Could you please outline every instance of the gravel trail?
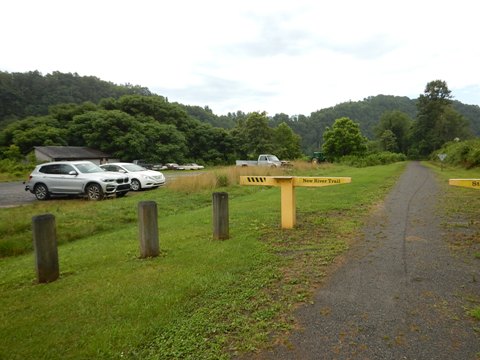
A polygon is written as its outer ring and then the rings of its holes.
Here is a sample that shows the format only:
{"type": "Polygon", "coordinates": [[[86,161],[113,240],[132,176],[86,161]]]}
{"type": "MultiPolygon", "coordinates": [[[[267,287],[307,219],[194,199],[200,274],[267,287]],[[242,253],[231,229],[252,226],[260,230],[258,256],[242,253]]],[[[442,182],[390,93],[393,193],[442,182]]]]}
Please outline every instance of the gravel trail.
{"type": "Polygon", "coordinates": [[[373,215],[364,229],[364,237],[355,244],[345,256],[343,264],[327,279],[315,296],[313,304],[300,308],[296,314],[300,324],[300,329],[292,333],[288,341],[253,357],[260,359],[446,359],[453,360],[480,359],[480,335],[474,329],[476,325],[466,314],[464,306],[469,295],[480,296],[480,275],[478,262],[468,263],[453,255],[449,249],[440,225],[441,217],[436,206],[439,189],[433,174],[419,163],[411,162],[382,206],[373,215]]]}

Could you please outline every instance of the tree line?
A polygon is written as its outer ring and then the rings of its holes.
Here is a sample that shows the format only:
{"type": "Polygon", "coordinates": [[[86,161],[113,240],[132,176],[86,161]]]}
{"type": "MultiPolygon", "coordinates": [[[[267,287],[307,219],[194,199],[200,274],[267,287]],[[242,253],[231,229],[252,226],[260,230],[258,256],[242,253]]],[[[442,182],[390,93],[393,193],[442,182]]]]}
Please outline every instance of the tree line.
{"type": "Polygon", "coordinates": [[[129,85],[115,85],[96,78],[56,72],[42,76],[39,72],[13,73],[0,72],[0,153],[12,153],[8,146],[15,145],[22,154],[39,145],[83,145],[95,147],[122,159],[149,158],[153,161],[178,161],[189,160],[215,164],[230,163],[236,158],[254,158],[260,152],[272,152],[284,159],[290,159],[324,149],[328,152],[342,144],[332,145],[335,139],[331,137],[332,132],[345,135],[345,129],[339,131],[337,127],[358,128],[363,146],[342,148],[341,153],[345,153],[347,148],[355,148],[354,153],[385,151],[403,153],[413,158],[425,156],[445,142],[455,138],[464,139],[480,134],[480,110],[478,106],[462,104],[453,100],[446,83],[440,80],[430,82],[423,93],[415,101],[405,97],[380,95],[355,102],[348,102],[314,112],[310,116],[300,115],[291,116],[282,113],[269,116],[265,113],[245,113],[241,111],[218,116],[208,107],[193,106],[169,102],[167,98],[153,94],[147,88],[129,85]],[[334,126],[336,121],[348,117],[356,126],[344,121],[334,126]]]}
{"type": "Polygon", "coordinates": [[[117,99],[111,98],[103,99],[97,104],[86,102],[82,104],[62,104],[51,106],[47,115],[41,116],[32,116],[10,123],[0,133],[0,156],[11,156],[13,150],[18,149],[18,154],[28,154],[36,146],[56,145],[61,146],[86,146],[98,149],[122,160],[129,161],[140,158],[159,163],[192,161],[209,164],[230,164],[237,158],[250,158],[261,152],[272,152],[285,159],[293,159],[301,156],[300,139],[284,122],[273,128],[268,125],[269,120],[265,113],[252,113],[238,121],[233,129],[229,130],[213,126],[190,117],[182,107],[156,95],[126,95],[117,99]]]}
{"type": "Polygon", "coordinates": [[[347,155],[364,155],[368,153],[381,151],[404,154],[413,159],[425,158],[448,142],[464,140],[474,137],[470,125],[464,116],[454,109],[451,93],[445,81],[436,80],[428,83],[423,94],[420,95],[416,104],[418,114],[414,120],[407,114],[397,110],[384,112],[381,116],[378,124],[374,126],[375,140],[369,141],[362,133],[359,124],[347,117],[343,117],[334,121],[332,126],[326,126],[323,135],[324,142],[322,147],[326,155],[332,159],[337,159],[347,155]]]}

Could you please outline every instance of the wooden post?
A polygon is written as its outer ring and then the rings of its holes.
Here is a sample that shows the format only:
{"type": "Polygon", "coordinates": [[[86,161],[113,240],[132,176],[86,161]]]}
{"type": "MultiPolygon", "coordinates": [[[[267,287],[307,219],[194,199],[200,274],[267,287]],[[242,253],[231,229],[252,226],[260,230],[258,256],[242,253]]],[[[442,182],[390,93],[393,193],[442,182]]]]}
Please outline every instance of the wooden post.
{"type": "Polygon", "coordinates": [[[37,277],[39,283],[45,283],[52,282],[58,279],[59,275],[59,266],[56,233],[55,217],[51,214],[44,214],[42,215],[34,216],[32,219],[32,224],[33,242],[35,254],[35,262],[37,277]]]}
{"type": "Polygon", "coordinates": [[[282,178],[278,179],[281,189],[281,225],[283,229],[291,229],[295,227],[296,221],[296,211],[295,190],[293,184],[293,178],[282,178]]]}
{"type": "Polygon", "coordinates": [[[152,201],[141,201],[138,205],[139,231],[140,253],[140,258],[155,257],[159,255],[158,221],[157,220],[158,215],[156,202],[152,201]]]}
{"type": "Polygon", "coordinates": [[[295,187],[319,187],[343,184],[352,182],[350,177],[306,177],[284,176],[240,176],[240,185],[267,186],[279,186],[281,189],[281,221],[283,229],[290,229],[294,227],[296,223],[296,210],[295,187]]]}
{"type": "Polygon", "coordinates": [[[212,201],[213,203],[213,238],[216,240],[225,240],[229,238],[229,220],[228,197],[228,193],[224,192],[213,193],[212,201]]]}

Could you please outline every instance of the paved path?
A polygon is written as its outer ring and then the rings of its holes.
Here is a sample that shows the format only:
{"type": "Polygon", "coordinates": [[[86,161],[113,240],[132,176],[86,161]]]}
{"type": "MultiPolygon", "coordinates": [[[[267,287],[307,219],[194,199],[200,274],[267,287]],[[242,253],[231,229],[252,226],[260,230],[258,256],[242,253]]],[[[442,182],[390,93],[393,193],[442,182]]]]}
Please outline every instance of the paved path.
{"type": "Polygon", "coordinates": [[[30,203],[36,200],[34,195],[29,192],[25,191],[25,185],[20,181],[15,182],[0,182],[0,208],[17,206],[30,203]]]}
{"type": "Polygon", "coordinates": [[[302,307],[297,314],[302,329],[294,332],[285,344],[256,356],[260,359],[446,359],[453,360],[480,359],[480,335],[473,330],[475,325],[466,315],[463,307],[469,294],[480,296],[480,278],[478,262],[468,264],[453,256],[449,250],[440,227],[440,218],[435,207],[439,189],[431,172],[418,163],[411,163],[385,201],[384,206],[375,213],[364,230],[365,235],[346,255],[344,264],[329,278],[316,294],[313,305],[302,307]]]}

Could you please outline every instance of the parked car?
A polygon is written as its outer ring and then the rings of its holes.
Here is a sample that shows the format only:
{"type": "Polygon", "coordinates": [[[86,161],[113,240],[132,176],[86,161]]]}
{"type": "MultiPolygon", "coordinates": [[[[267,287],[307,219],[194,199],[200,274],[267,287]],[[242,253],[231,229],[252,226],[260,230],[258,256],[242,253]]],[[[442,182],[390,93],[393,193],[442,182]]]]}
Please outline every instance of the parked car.
{"type": "Polygon", "coordinates": [[[165,179],[164,175],[160,172],[152,170],[147,169],[137,164],[131,163],[119,162],[121,163],[111,163],[100,165],[101,168],[108,171],[118,172],[126,174],[130,177],[131,181],[131,189],[134,191],[138,191],[144,189],[151,188],[155,188],[161,186],[165,184],[165,179]]]}
{"type": "Polygon", "coordinates": [[[183,166],[181,166],[176,163],[166,163],[168,164],[164,164],[166,165],[167,169],[172,170],[185,170],[183,166]]]}
{"type": "Polygon", "coordinates": [[[135,164],[143,167],[149,170],[163,170],[168,168],[164,165],[157,163],[150,163],[140,159],[141,160],[133,160],[133,164],[135,164]]]}
{"type": "Polygon", "coordinates": [[[157,170],[155,171],[166,170],[167,168],[167,166],[160,164],[153,164],[151,168],[151,170],[157,170]]]}
{"type": "Polygon", "coordinates": [[[204,166],[199,165],[195,163],[187,163],[189,164],[180,165],[186,170],[197,170],[204,169],[204,166]]]}
{"type": "Polygon", "coordinates": [[[26,183],[25,190],[34,194],[38,200],[47,200],[53,195],[84,195],[91,200],[99,200],[107,196],[115,195],[122,198],[130,189],[130,178],[125,174],[114,173],[105,171],[97,165],[89,161],[65,161],[63,162],[52,162],[43,164],[36,166],[26,183]]]}
{"type": "Polygon", "coordinates": [[[246,167],[249,166],[258,166],[279,167],[283,166],[287,163],[280,161],[277,157],[277,156],[269,154],[263,154],[259,155],[258,160],[236,160],[236,166],[246,167]]]}

